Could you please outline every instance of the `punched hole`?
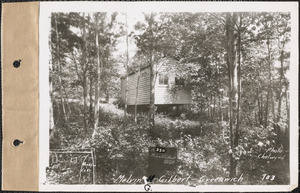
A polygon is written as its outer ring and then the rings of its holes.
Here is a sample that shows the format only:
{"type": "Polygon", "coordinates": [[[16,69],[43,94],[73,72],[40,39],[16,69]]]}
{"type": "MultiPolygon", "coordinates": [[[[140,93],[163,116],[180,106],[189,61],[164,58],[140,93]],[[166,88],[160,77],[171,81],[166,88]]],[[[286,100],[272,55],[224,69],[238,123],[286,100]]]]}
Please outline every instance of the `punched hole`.
{"type": "Polygon", "coordinates": [[[16,68],[19,68],[21,64],[21,60],[16,60],[13,62],[13,66],[16,68]]]}
{"type": "Polygon", "coordinates": [[[17,139],[16,138],[13,142],[13,145],[16,147],[23,143],[24,142],[17,139]]]}

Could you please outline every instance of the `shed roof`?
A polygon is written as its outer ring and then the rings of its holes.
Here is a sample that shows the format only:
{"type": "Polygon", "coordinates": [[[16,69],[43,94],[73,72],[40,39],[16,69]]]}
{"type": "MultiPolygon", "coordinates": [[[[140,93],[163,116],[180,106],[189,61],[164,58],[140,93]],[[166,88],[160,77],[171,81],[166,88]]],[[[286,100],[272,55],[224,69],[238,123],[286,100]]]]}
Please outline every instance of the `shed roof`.
{"type": "MultiPolygon", "coordinates": [[[[150,67],[150,65],[149,65],[142,67],[140,70],[142,71],[150,67]]],[[[128,76],[130,76],[136,73],[136,71],[133,71],[129,73],[128,76]]],[[[126,74],[124,75],[122,75],[121,78],[122,79],[126,78],[126,74]]]]}

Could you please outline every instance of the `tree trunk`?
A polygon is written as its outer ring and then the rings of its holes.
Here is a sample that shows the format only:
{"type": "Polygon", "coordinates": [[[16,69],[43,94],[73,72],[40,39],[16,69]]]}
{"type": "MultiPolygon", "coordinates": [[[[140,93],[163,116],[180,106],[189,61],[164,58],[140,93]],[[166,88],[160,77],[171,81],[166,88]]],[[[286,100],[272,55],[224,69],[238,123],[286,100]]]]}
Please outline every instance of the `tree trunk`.
{"type": "Polygon", "coordinates": [[[282,92],[282,85],[284,84],[282,84],[284,73],[283,69],[284,57],[284,50],[283,52],[284,44],[283,47],[280,51],[280,65],[281,63],[280,72],[279,88],[278,95],[278,109],[277,120],[277,124],[280,120],[281,116],[281,111],[282,95],[283,95],[282,92]]]}
{"type": "Polygon", "coordinates": [[[269,90],[267,93],[267,100],[265,105],[264,120],[264,127],[266,128],[268,124],[268,114],[269,110],[268,112],[269,106],[269,90]]]}
{"type": "Polygon", "coordinates": [[[64,95],[64,101],[67,107],[68,111],[67,115],[68,113],[67,117],[69,118],[71,115],[72,114],[71,109],[69,103],[69,98],[66,91],[65,87],[62,87],[64,95]]]}
{"type": "Polygon", "coordinates": [[[238,87],[237,94],[237,103],[236,118],[236,122],[235,137],[234,146],[237,147],[238,145],[239,138],[240,122],[240,113],[241,89],[241,69],[242,55],[241,44],[242,46],[241,37],[242,20],[241,15],[240,15],[238,19],[239,21],[238,35],[237,52],[238,59],[237,68],[237,89],[238,87]]]}
{"type": "MultiPolygon", "coordinates": [[[[54,111],[54,106],[53,89],[52,77],[53,71],[53,54],[52,53],[52,57],[50,64],[49,62],[49,86],[50,102],[49,100],[50,104],[50,113],[49,111],[50,116],[49,125],[50,133],[54,133],[53,132],[55,128],[54,116],[53,109],[54,111]]],[[[51,50],[51,54],[52,52],[53,53],[53,50],[51,50]]],[[[51,45],[50,48],[51,49],[52,49],[51,45]]],[[[51,139],[51,134],[50,137],[51,139]]]]}
{"type": "Polygon", "coordinates": [[[268,60],[268,78],[269,82],[268,87],[267,100],[265,113],[265,125],[263,126],[267,127],[268,123],[269,104],[270,102],[271,104],[271,111],[273,118],[273,123],[275,120],[275,116],[274,103],[272,87],[273,87],[272,82],[272,72],[271,74],[272,68],[272,60],[270,44],[270,38],[267,38],[267,42],[268,60]]]}
{"type": "Polygon", "coordinates": [[[83,89],[83,95],[84,105],[83,109],[84,115],[84,130],[87,131],[88,122],[87,119],[87,113],[88,115],[87,108],[87,76],[85,75],[82,77],[84,78],[83,89]]]}
{"type": "MultiPolygon", "coordinates": [[[[149,61],[150,67],[150,97],[149,114],[149,124],[150,130],[153,130],[155,122],[154,120],[155,112],[155,104],[154,106],[155,98],[155,72],[153,60],[153,42],[151,42],[150,45],[149,61]]],[[[154,18],[153,13],[151,13],[149,23],[150,39],[154,39],[153,38],[152,26],[154,21],[153,20],[154,18]]]]}
{"type": "Polygon", "coordinates": [[[263,97],[263,93],[261,93],[260,96],[260,102],[261,116],[261,125],[265,124],[264,123],[264,106],[265,108],[263,101],[264,103],[263,99],[264,99],[263,97]]]}
{"type": "Polygon", "coordinates": [[[127,13],[125,14],[126,26],[126,76],[125,93],[125,101],[124,116],[125,120],[127,118],[128,102],[128,80],[129,82],[128,77],[129,71],[128,67],[129,61],[129,54],[128,45],[129,47],[128,38],[128,32],[127,17],[127,13]]]}
{"type": "Polygon", "coordinates": [[[259,90],[257,90],[257,98],[258,112],[258,125],[263,125],[263,108],[261,104],[262,102],[262,94],[263,93],[259,94],[259,90]]]}
{"type": "Polygon", "coordinates": [[[96,73],[95,90],[94,108],[94,129],[96,129],[98,128],[99,120],[99,96],[100,88],[101,70],[100,52],[99,39],[99,34],[98,23],[99,21],[98,17],[98,13],[96,13],[95,18],[96,25],[95,34],[96,32],[95,42],[97,49],[97,62],[96,73]]]}
{"type": "MultiPolygon", "coordinates": [[[[227,52],[227,63],[228,67],[229,83],[229,115],[230,137],[230,146],[232,151],[234,151],[235,144],[236,142],[234,128],[233,123],[234,125],[236,116],[237,91],[237,75],[236,54],[236,49],[235,47],[236,43],[236,39],[234,31],[234,27],[236,23],[237,19],[237,14],[235,13],[226,13],[226,36],[227,44],[226,48],[227,52]]],[[[234,157],[232,152],[230,155],[230,177],[234,177],[236,174],[236,165],[237,163],[234,157]]]]}
{"type": "Polygon", "coordinates": [[[287,119],[287,125],[288,127],[285,133],[286,133],[286,136],[289,136],[290,126],[290,105],[289,100],[288,87],[288,83],[287,81],[289,80],[286,80],[286,82],[285,87],[286,85],[285,93],[286,103],[287,119]]]}
{"type": "MultiPolygon", "coordinates": [[[[281,112],[282,94],[282,82],[284,74],[283,69],[284,57],[284,53],[283,48],[281,49],[280,50],[280,65],[281,63],[280,72],[279,89],[277,94],[278,102],[278,107],[277,112],[278,110],[277,117],[274,116],[274,126],[275,130],[277,133],[277,141],[280,145],[281,143],[279,142],[283,142],[286,141],[282,139],[286,136],[282,136],[281,130],[280,127],[281,112]],[[276,122],[275,120],[276,118],[276,122]]],[[[284,47],[284,43],[283,46],[284,47]]]]}
{"type": "MultiPolygon", "coordinates": [[[[154,119],[155,113],[155,104],[154,106],[155,98],[155,79],[154,66],[151,66],[150,69],[150,97],[149,114],[149,124],[151,131],[153,128],[155,123],[154,119]]],[[[152,57],[152,54],[150,54],[150,57],[152,57]]],[[[152,63],[151,61],[150,63],[152,63]]]]}
{"type": "Polygon", "coordinates": [[[214,93],[214,104],[213,109],[212,118],[214,121],[215,117],[216,103],[216,96],[214,93]]]}
{"type": "Polygon", "coordinates": [[[213,102],[212,98],[212,94],[210,94],[209,103],[209,113],[210,111],[209,116],[210,120],[212,120],[213,116],[212,118],[213,114],[213,109],[212,102],[213,102]]]}
{"type": "MultiPolygon", "coordinates": [[[[83,85],[82,83],[83,89],[83,100],[84,104],[83,109],[83,127],[86,134],[87,134],[87,112],[88,114],[87,109],[87,73],[86,75],[87,69],[86,52],[86,31],[85,22],[83,19],[82,23],[83,27],[83,48],[82,55],[83,73],[83,77],[82,75],[83,81],[83,85]]],[[[83,12],[83,18],[85,18],[85,14],[83,12]]]]}
{"type": "MultiPolygon", "coordinates": [[[[93,114],[93,78],[90,72],[90,79],[89,83],[90,81],[89,96],[89,123],[92,124],[93,122],[93,117],[94,119],[93,114]]],[[[92,70],[91,68],[90,71],[92,70]]]]}
{"type": "Polygon", "coordinates": [[[60,54],[59,43],[59,39],[57,23],[57,19],[55,16],[55,24],[56,28],[55,26],[56,32],[56,43],[57,59],[57,65],[59,70],[58,75],[59,82],[60,86],[59,84],[60,99],[62,107],[64,118],[65,122],[69,121],[68,120],[66,113],[66,111],[63,97],[62,84],[61,73],[62,73],[60,61],[60,54]]]}
{"type": "Polygon", "coordinates": [[[258,112],[258,123],[260,126],[261,122],[261,116],[260,103],[259,94],[257,90],[257,98],[258,112]]]}
{"type": "Polygon", "coordinates": [[[109,88],[106,88],[105,95],[105,99],[108,103],[109,102],[110,96],[109,88]]]}
{"type": "Polygon", "coordinates": [[[221,92],[220,108],[220,111],[221,115],[220,113],[221,119],[220,119],[223,123],[224,118],[223,113],[223,89],[221,92]]]}
{"type": "Polygon", "coordinates": [[[219,72],[220,65],[218,61],[217,66],[217,71],[216,76],[218,84],[218,93],[217,91],[218,96],[219,116],[219,121],[223,121],[223,115],[222,108],[223,104],[222,106],[223,95],[223,91],[221,87],[220,70],[219,72]]]}
{"type": "Polygon", "coordinates": [[[53,99],[53,91],[52,78],[52,74],[51,76],[52,72],[51,73],[52,69],[52,64],[50,67],[49,80],[49,84],[50,100],[50,113],[49,111],[50,115],[50,119],[49,122],[50,132],[53,132],[55,127],[53,113],[53,104],[54,106],[53,99]]]}

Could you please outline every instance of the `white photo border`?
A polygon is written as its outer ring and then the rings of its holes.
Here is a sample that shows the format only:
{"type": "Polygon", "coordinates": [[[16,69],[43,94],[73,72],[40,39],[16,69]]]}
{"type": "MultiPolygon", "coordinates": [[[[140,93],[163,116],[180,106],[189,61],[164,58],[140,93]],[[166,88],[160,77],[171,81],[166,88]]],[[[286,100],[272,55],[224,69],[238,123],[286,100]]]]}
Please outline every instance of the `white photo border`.
{"type": "Polygon", "coordinates": [[[113,11],[124,12],[132,12],[136,11],[141,12],[228,12],[291,12],[291,59],[289,76],[290,84],[290,160],[290,185],[201,185],[196,187],[192,187],[183,185],[152,185],[152,191],[199,192],[221,191],[225,192],[232,191],[254,192],[259,191],[263,192],[280,191],[291,191],[298,186],[298,93],[299,89],[298,82],[299,73],[298,26],[298,2],[40,2],[39,35],[39,57],[40,61],[39,68],[39,160],[39,190],[42,191],[139,191],[137,192],[145,191],[143,185],[62,185],[45,185],[46,175],[46,167],[49,163],[49,103],[50,99],[49,92],[49,48],[48,41],[50,30],[50,16],[52,12],[109,12],[113,11]]]}

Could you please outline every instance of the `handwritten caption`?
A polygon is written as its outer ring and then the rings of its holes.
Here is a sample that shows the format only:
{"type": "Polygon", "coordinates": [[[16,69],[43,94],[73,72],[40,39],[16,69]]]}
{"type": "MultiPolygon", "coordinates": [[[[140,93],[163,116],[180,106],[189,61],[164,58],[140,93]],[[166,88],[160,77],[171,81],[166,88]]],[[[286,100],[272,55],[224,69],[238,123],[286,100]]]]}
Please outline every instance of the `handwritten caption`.
{"type": "Polygon", "coordinates": [[[259,159],[263,159],[268,161],[268,162],[270,161],[281,160],[285,159],[286,155],[284,149],[283,151],[283,147],[276,148],[272,147],[268,149],[265,152],[261,153],[257,156],[259,159]]]}

